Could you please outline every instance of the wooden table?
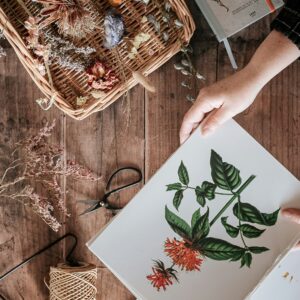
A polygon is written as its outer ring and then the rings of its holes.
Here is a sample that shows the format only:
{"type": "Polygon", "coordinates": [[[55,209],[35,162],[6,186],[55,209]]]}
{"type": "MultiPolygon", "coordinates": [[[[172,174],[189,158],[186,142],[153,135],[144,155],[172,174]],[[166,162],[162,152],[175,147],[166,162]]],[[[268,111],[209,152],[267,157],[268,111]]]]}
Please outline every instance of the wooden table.
{"type": "MultiPolygon", "coordinates": [[[[36,131],[47,122],[56,119],[57,124],[51,140],[64,148],[66,159],[73,159],[106,178],[114,169],[128,164],[140,167],[144,172],[144,184],[179,145],[178,134],[182,119],[191,104],[185,100],[185,90],[181,87],[182,75],[174,70],[174,58],[150,76],[158,91],[155,95],[150,95],[141,87],[136,87],[129,92],[128,99],[121,99],[104,111],[79,122],[71,119],[54,108],[47,112],[42,111],[33,100],[42,96],[17,59],[12,49],[7,45],[8,57],[0,59],[0,144],[12,144],[32,130],[36,131]],[[124,111],[128,105],[131,112],[129,122],[124,111]]],[[[98,212],[87,218],[78,218],[78,210],[77,199],[98,197],[103,191],[103,184],[71,180],[67,180],[66,205],[72,216],[66,220],[63,229],[58,233],[53,232],[36,216],[20,204],[4,199],[0,199],[0,274],[58,237],[69,231],[75,233],[80,240],[75,255],[77,259],[94,263],[99,267],[97,287],[99,300],[125,300],[135,299],[127,290],[86,247],[85,243],[110,220],[111,216],[104,211],[98,212]]],[[[260,94],[252,107],[235,119],[296,176],[300,178],[300,102],[299,96],[300,72],[299,63],[295,62],[267,85],[260,94]]],[[[49,271],[49,266],[53,266],[62,260],[68,248],[68,241],[45,253],[0,283],[1,294],[12,300],[24,299],[28,300],[47,299],[48,292],[43,281],[49,271]]],[[[194,59],[199,69],[206,78],[206,84],[210,84],[233,73],[224,47],[218,43],[194,3],[190,0],[189,5],[197,21],[197,29],[192,42],[195,52],[194,59]]],[[[240,67],[246,64],[258,46],[269,32],[270,18],[266,18],[236,35],[231,41],[234,54],[240,67]]],[[[120,203],[126,204],[143,185],[142,184],[120,196],[120,203]]],[[[194,87],[194,93],[200,88],[194,87]]]]}

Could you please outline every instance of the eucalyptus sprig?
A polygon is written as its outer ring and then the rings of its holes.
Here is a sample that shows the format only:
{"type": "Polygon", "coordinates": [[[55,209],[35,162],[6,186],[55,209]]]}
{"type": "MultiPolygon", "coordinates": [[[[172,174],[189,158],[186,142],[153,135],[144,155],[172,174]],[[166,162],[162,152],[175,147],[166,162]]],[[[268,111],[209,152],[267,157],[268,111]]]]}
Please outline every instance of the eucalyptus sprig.
{"type": "MultiPolygon", "coordinates": [[[[204,81],[205,79],[192,63],[191,55],[193,54],[193,49],[190,44],[186,46],[182,46],[181,49],[181,53],[179,62],[175,63],[174,66],[175,69],[181,72],[182,75],[186,76],[186,79],[181,82],[181,85],[189,90],[193,89],[192,88],[192,84],[194,79],[204,81]]],[[[195,101],[195,97],[193,96],[189,93],[186,97],[187,100],[193,102],[195,101]]]]}

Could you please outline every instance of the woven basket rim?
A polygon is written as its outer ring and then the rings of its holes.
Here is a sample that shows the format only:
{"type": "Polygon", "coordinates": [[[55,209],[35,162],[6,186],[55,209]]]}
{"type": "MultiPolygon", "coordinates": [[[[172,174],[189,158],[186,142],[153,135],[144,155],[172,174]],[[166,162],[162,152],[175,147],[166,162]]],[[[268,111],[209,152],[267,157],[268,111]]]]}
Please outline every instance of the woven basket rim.
{"type": "MultiPolygon", "coordinates": [[[[47,99],[49,99],[55,95],[55,106],[71,117],[77,120],[81,120],[98,111],[103,110],[114,102],[124,94],[128,90],[135,86],[138,83],[132,78],[130,78],[117,89],[113,89],[109,96],[104,99],[96,100],[88,106],[81,108],[74,108],[62,95],[60,91],[50,85],[49,81],[45,77],[41,75],[37,68],[35,60],[30,51],[26,46],[24,41],[19,34],[10,21],[8,17],[0,6],[0,26],[2,29],[5,37],[11,45],[20,61],[32,79],[47,99]]],[[[195,30],[195,24],[184,0],[169,0],[173,10],[177,15],[177,18],[181,21],[183,25],[181,34],[174,43],[169,45],[163,49],[155,59],[147,61],[146,68],[137,70],[147,76],[166,62],[180,50],[182,43],[188,43],[190,40],[195,30]]]]}

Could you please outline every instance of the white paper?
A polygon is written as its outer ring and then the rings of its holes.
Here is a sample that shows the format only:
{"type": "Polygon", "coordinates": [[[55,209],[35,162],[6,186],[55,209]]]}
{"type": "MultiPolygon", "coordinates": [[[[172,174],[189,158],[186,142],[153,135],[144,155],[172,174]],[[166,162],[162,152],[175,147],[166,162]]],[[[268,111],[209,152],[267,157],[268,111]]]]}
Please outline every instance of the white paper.
{"type": "MultiPolygon", "coordinates": [[[[254,292],[249,296],[249,300],[263,300],[267,299],[278,300],[286,299],[291,300],[298,300],[300,293],[300,251],[298,250],[290,249],[276,264],[270,271],[264,279],[256,288],[254,292]]],[[[298,238],[296,243],[300,242],[298,238]]]]}
{"type": "MultiPolygon", "coordinates": [[[[150,274],[154,259],[163,261],[168,265],[173,264],[171,260],[164,252],[164,243],[167,237],[178,237],[165,220],[165,204],[173,212],[178,214],[182,218],[189,222],[194,211],[199,207],[192,190],[186,190],[178,213],[174,208],[172,204],[174,193],[166,191],[166,185],[178,181],[177,170],[182,160],[189,171],[190,185],[195,186],[206,180],[212,181],[209,161],[212,148],[221,155],[224,161],[234,165],[239,169],[243,181],[253,174],[257,177],[242,193],[242,202],[249,202],[263,212],[270,213],[283,206],[297,206],[300,198],[300,190],[299,181],[277,161],[260,145],[234,121],[230,121],[213,135],[206,138],[201,137],[199,130],[195,131],[191,138],[172,155],[169,159],[105,230],[88,245],[90,249],[131,291],[138,299],[149,300],[174,300],[178,299],[201,300],[240,300],[245,298],[254,288],[276,259],[291,242],[299,230],[298,226],[279,217],[276,226],[267,227],[265,232],[258,238],[246,240],[249,245],[269,247],[270,251],[254,255],[251,268],[240,268],[240,262],[217,261],[208,258],[204,260],[201,271],[187,272],[178,272],[179,283],[174,283],[165,290],[156,291],[145,277],[150,274]]],[[[220,221],[216,222],[211,229],[209,236],[220,238],[237,245],[242,246],[241,239],[229,237],[220,221]]],[[[217,196],[215,200],[207,201],[210,211],[210,216],[215,216],[228,199],[217,196]]],[[[232,213],[232,207],[224,214],[229,217],[227,222],[235,224],[236,220],[232,213]]],[[[201,208],[201,215],[207,210],[201,208]]]]}

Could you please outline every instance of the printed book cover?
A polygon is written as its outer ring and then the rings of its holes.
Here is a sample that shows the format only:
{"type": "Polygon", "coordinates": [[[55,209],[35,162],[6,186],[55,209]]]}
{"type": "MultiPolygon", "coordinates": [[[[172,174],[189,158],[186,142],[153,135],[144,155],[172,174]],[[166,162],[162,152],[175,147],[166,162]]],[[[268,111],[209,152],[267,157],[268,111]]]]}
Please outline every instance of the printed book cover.
{"type": "Polygon", "coordinates": [[[267,15],[273,12],[284,4],[283,0],[195,0],[217,38],[219,42],[223,42],[233,68],[237,70],[237,65],[235,59],[228,41],[228,38],[236,33],[267,15]]]}
{"type": "Polygon", "coordinates": [[[281,218],[279,211],[282,206],[297,206],[300,198],[300,182],[245,131],[233,119],[212,136],[203,138],[198,130],[176,151],[113,221],[87,245],[90,249],[128,288],[139,300],[175,300],[179,299],[200,300],[242,300],[250,294],[277,258],[288,246],[299,232],[298,226],[281,218]]]}
{"type": "Polygon", "coordinates": [[[273,12],[285,3],[281,0],[195,0],[215,34],[219,42],[220,42],[267,15],[273,12]]]}

